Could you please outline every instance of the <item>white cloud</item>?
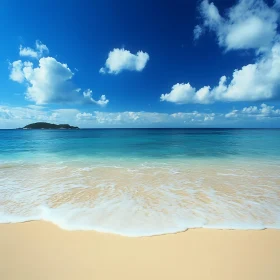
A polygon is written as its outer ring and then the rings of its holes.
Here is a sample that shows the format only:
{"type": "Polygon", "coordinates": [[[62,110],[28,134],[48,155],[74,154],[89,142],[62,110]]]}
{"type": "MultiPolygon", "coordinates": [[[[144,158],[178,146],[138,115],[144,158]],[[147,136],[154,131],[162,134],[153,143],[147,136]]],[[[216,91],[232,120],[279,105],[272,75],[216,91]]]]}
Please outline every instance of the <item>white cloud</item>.
{"type": "Polygon", "coordinates": [[[240,70],[236,70],[233,72],[233,76],[230,82],[227,85],[225,79],[220,83],[219,87],[213,89],[213,96],[215,100],[234,101],[249,101],[266,100],[275,98],[280,95],[280,90],[280,43],[276,43],[272,48],[271,51],[260,57],[257,59],[256,63],[243,66],[240,70]]]}
{"type": "MultiPolygon", "coordinates": [[[[74,75],[67,65],[59,62],[53,57],[44,57],[39,60],[39,67],[34,67],[33,63],[29,62],[18,62],[16,66],[17,66],[16,71],[21,73],[24,79],[15,79],[10,76],[12,80],[19,82],[25,82],[27,86],[26,97],[28,100],[33,101],[37,104],[58,103],[66,102],[71,102],[75,101],[79,99],[79,89],[75,87],[71,80],[74,75]],[[22,69],[19,69],[18,65],[21,65],[22,69]]],[[[13,67],[11,73],[13,73],[14,69],[13,67]]],[[[19,78],[19,75],[15,76],[19,78]]]]}
{"type": "MultiPolygon", "coordinates": [[[[211,3],[207,0],[203,0],[199,7],[200,14],[202,18],[202,23],[200,26],[201,30],[208,29],[216,33],[219,45],[223,47],[227,50],[250,49],[255,49],[259,51],[262,51],[270,48],[274,41],[277,34],[277,22],[279,19],[279,14],[274,7],[270,7],[262,0],[239,0],[236,5],[232,7],[225,13],[225,17],[222,17],[214,3],[211,3]]],[[[195,31],[199,28],[195,26],[194,35],[196,39],[199,37],[195,31]]]]}
{"type": "Polygon", "coordinates": [[[256,63],[247,65],[238,70],[239,69],[234,70],[231,80],[223,76],[221,77],[218,85],[212,89],[208,86],[205,86],[198,90],[197,90],[188,83],[186,84],[175,84],[172,88],[171,92],[166,94],[162,94],[160,98],[161,101],[167,101],[179,104],[194,103],[206,104],[218,101],[246,101],[269,100],[280,96],[280,43],[276,43],[272,48],[270,52],[268,52],[264,55],[260,56],[256,63]]]}
{"type": "Polygon", "coordinates": [[[14,117],[11,111],[8,109],[4,107],[0,107],[0,119],[10,119],[14,117]]]}
{"type": "Polygon", "coordinates": [[[165,101],[172,102],[177,104],[196,103],[201,103],[203,104],[210,103],[210,97],[209,93],[210,87],[206,86],[198,90],[197,92],[195,88],[193,88],[188,82],[187,84],[181,83],[182,84],[176,83],[172,88],[172,89],[170,93],[162,94],[160,98],[161,101],[165,101]]]}
{"type": "Polygon", "coordinates": [[[55,58],[49,57],[44,57],[39,60],[39,67],[33,67],[32,63],[28,66],[23,68],[23,72],[26,80],[29,84],[26,95],[27,99],[33,101],[37,104],[57,103],[64,102],[70,102],[78,99],[79,93],[79,89],[74,86],[71,80],[74,75],[67,65],[59,62],[55,58]]]}
{"type": "Polygon", "coordinates": [[[24,74],[22,70],[23,66],[23,64],[21,60],[17,60],[9,64],[10,71],[10,76],[9,76],[11,80],[21,83],[24,81],[24,74]]]}
{"type": "Polygon", "coordinates": [[[38,40],[37,39],[35,46],[35,50],[31,48],[27,47],[23,47],[21,44],[19,50],[19,55],[33,58],[37,58],[38,59],[45,55],[46,55],[50,52],[49,51],[48,47],[38,40]]]}
{"type": "Polygon", "coordinates": [[[209,114],[204,117],[204,121],[213,121],[215,117],[215,115],[216,114],[213,113],[209,114]]]}
{"type": "Polygon", "coordinates": [[[84,98],[90,102],[90,103],[94,103],[99,105],[102,106],[106,106],[109,102],[109,100],[105,98],[107,97],[105,95],[101,95],[100,99],[99,100],[95,100],[92,96],[92,91],[89,89],[83,92],[83,94],[84,98]]]}
{"type": "Polygon", "coordinates": [[[82,112],[76,109],[61,109],[51,110],[46,107],[39,106],[17,107],[0,106],[0,128],[10,128],[21,127],[33,122],[43,121],[57,123],[67,123],[81,127],[143,127],[180,126],[191,125],[189,126],[202,125],[206,125],[213,122],[218,115],[213,113],[207,113],[194,111],[192,112],[180,112],[171,114],[154,112],[134,112],[130,111],[118,112],[103,112],[99,111],[87,112],[82,112]]]}
{"type": "Polygon", "coordinates": [[[247,118],[266,119],[276,118],[280,118],[280,109],[275,109],[275,107],[262,103],[259,107],[255,106],[244,107],[242,110],[234,110],[224,116],[227,118],[237,118],[242,119],[247,118]]]}
{"type": "Polygon", "coordinates": [[[158,126],[162,125],[169,126],[174,126],[178,125],[180,126],[188,124],[200,124],[207,123],[215,119],[215,113],[199,113],[196,111],[185,113],[187,112],[181,112],[170,114],[165,113],[149,112],[114,112],[116,113],[100,112],[96,111],[92,117],[97,122],[95,123],[104,125],[129,126],[158,126]]]}
{"type": "MultiPolygon", "coordinates": [[[[109,101],[104,94],[97,100],[93,99],[91,90],[82,93],[80,88],[75,85],[72,80],[74,74],[68,66],[67,64],[58,61],[52,57],[43,57],[38,60],[38,64],[36,67],[33,62],[17,60],[10,64],[10,79],[19,83],[23,83],[27,87],[25,95],[26,99],[34,102],[38,105],[52,103],[90,103],[102,106],[107,105],[109,101]]],[[[38,53],[43,54],[47,47],[36,40],[36,49],[38,53]]]]}
{"type": "Polygon", "coordinates": [[[142,71],[145,67],[149,59],[149,57],[148,53],[142,51],[138,51],[137,54],[133,54],[128,50],[115,48],[113,51],[110,51],[104,67],[101,68],[99,72],[105,74],[105,73],[114,74],[118,74],[123,71],[125,70],[134,71],[138,71],[138,72],[142,71]]]}
{"type": "Polygon", "coordinates": [[[11,128],[22,127],[30,123],[42,121],[54,123],[68,123],[75,126],[90,128],[99,127],[99,128],[114,127],[210,127],[229,127],[233,126],[237,127],[241,127],[249,123],[260,127],[269,120],[270,124],[274,124],[279,127],[280,109],[264,104],[258,107],[254,106],[245,107],[239,110],[235,109],[227,114],[223,114],[218,112],[200,112],[196,111],[186,112],[178,112],[170,114],[154,112],[146,112],[142,111],[138,112],[129,111],[119,112],[104,112],[98,111],[84,112],[74,108],[66,109],[59,109],[53,110],[46,107],[38,106],[26,107],[0,106],[0,128],[11,128]]]}
{"type": "Polygon", "coordinates": [[[47,109],[42,112],[44,121],[58,123],[58,124],[65,123],[77,125],[76,119],[75,117],[81,112],[77,109],[72,108],[68,109],[63,109],[49,110],[47,109]]]}
{"type": "Polygon", "coordinates": [[[150,125],[152,124],[161,122],[165,120],[166,114],[155,113],[143,112],[128,112],[130,111],[123,112],[115,112],[113,113],[95,111],[94,113],[97,124],[118,125],[134,124],[139,125],[143,124],[150,125]]]}
{"type": "Polygon", "coordinates": [[[92,114],[91,113],[87,113],[86,112],[82,113],[78,113],[76,116],[77,119],[80,120],[92,120],[94,118],[92,114]]]}
{"type": "MultiPolygon", "coordinates": [[[[233,49],[245,49],[252,48],[257,50],[255,62],[234,70],[231,78],[224,76],[221,77],[218,85],[212,88],[208,85],[203,87],[198,90],[189,83],[175,84],[169,93],[161,95],[160,100],[171,102],[178,104],[197,103],[204,104],[213,103],[217,101],[227,102],[238,101],[254,101],[274,99],[280,97],[280,35],[277,34],[277,25],[278,15],[275,9],[267,6],[262,0],[241,0],[233,7],[228,11],[227,18],[223,18],[214,4],[204,0],[200,6],[200,10],[203,20],[204,28],[206,27],[216,32],[218,39],[219,45],[224,47],[228,50],[233,49]]],[[[199,37],[203,31],[195,27],[195,38],[199,37]]]]}
{"type": "Polygon", "coordinates": [[[193,31],[194,35],[194,40],[198,40],[201,36],[203,32],[203,28],[199,25],[196,25],[193,31]]]}
{"type": "Polygon", "coordinates": [[[36,121],[41,121],[46,120],[48,119],[45,112],[40,109],[34,109],[26,107],[18,107],[0,106],[0,121],[1,125],[0,128],[13,128],[18,127],[24,124],[36,121]]]}
{"type": "Polygon", "coordinates": [[[184,83],[180,84],[178,83],[174,85],[173,86],[171,92],[166,94],[162,94],[160,98],[161,101],[167,101],[179,104],[189,103],[187,102],[192,99],[195,94],[195,88],[192,87],[189,83],[185,84],[184,83]]]}
{"type": "Polygon", "coordinates": [[[232,111],[226,114],[225,115],[226,118],[236,118],[238,115],[238,110],[232,110],[232,111]]]}
{"type": "Polygon", "coordinates": [[[217,26],[219,26],[220,25],[222,21],[222,17],[221,17],[217,8],[214,4],[215,3],[209,3],[209,1],[207,0],[203,0],[200,5],[200,12],[202,17],[204,21],[204,25],[208,27],[213,30],[216,30],[217,26]]]}
{"type": "Polygon", "coordinates": [[[275,109],[274,110],[275,106],[270,106],[265,104],[261,104],[259,108],[255,106],[246,107],[242,109],[242,113],[245,114],[247,114],[249,116],[266,117],[270,118],[275,117],[276,117],[280,118],[280,109],[275,109]]]}
{"type": "Polygon", "coordinates": [[[76,109],[63,109],[51,110],[45,107],[39,106],[30,105],[25,107],[7,106],[0,106],[0,128],[11,128],[22,127],[30,123],[44,121],[44,122],[67,123],[75,123],[75,117],[80,111],[76,109]]]}
{"type": "Polygon", "coordinates": [[[28,108],[37,110],[41,110],[45,109],[45,107],[40,105],[27,105],[28,108]]]}

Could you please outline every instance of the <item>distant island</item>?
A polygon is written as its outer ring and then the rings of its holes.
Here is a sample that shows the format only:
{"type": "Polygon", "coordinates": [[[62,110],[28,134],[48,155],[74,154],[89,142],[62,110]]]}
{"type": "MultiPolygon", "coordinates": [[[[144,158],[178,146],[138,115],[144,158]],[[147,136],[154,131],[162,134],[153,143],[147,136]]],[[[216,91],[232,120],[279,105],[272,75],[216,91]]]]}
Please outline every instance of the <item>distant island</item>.
{"type": "Polygon", "coordinates": [[[38,123],[33,123],[26,126],[20,129],[78,129],[80,128],[73,126],[68,125],[70,124],[58,124],[58,125],[45,122],[36,122],[38,123]]]}

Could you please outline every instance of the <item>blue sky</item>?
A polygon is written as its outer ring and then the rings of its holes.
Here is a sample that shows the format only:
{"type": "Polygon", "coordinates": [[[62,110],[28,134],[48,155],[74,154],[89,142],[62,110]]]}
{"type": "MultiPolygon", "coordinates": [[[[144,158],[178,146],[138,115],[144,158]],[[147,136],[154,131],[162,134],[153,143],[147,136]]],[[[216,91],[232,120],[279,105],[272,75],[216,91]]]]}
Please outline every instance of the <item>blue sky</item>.
{"type": "Polygon", "coordinates": [[[279,29],[280,1],[244,0],[236,1],[218,0],[188,1],[182,0],[162,1],[126,1],[101,0],[97,1],[28,1],[28,6],[25,2],[2,0],[0,13],[2,42],[0,57],[0,128],[14,128],[38,121],[46,121],[56,123],[68,123],[84,127],[280,127],[280,36],[279,29]]]}

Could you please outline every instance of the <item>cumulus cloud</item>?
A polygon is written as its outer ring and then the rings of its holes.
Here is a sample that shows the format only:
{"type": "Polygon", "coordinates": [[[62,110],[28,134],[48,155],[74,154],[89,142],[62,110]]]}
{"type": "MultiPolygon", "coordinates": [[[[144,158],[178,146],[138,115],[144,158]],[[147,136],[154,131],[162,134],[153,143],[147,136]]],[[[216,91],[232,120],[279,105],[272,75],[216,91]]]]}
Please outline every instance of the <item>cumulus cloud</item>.
{"type": "Polygon", "coordinates": [[[100,99],[99,100],[95,100],[92,96],[92,91],[89,89],[83,92],[83,94],[84,98],[90,102],[90,103],[94,103],[99,105],[101,106],[105,106],[107,105],[109,101],[110,100],[106,99],[106,96],[105,95],[101,95],[100,99]]]}
{"type": "MultiPolygon", "coordinates": [[[[280,37],[277,33],[277,26],[278,14],[274,7],[269,7],[261,0],[241,0],[227,12],[227,18],[223,18],[214,4],[204,0],[200,6],[200,10],[203,20],[203,28],[208,28],[217,34],[219,45],[229,50],[236,49],[247,49],[251,48],[256,50],[256,57],[254,63],[249,64],[233,71],[232,77],[221,76],[218,85],[211,87],[208,85],[196,90],[190,83],[178,83],[173,86],[170,92],[161,95],[160,100],[180,104],[195,103],[206,104],[213,103],[217,101],[227,102],[240,101],[254,101],[274,99],[280,97],[280,37]]],[[[195,38],[199,37],[203,31],[196,26],[194,30],[195,38]]]]}
{"type": "Polygon", "coordinates": [[[232,111],[226,114],[225,115],[226,118],[234,118],[238,117],[238,110],[232,110],[232,111]]]}
{"type": "Polygon", "coordinates": [[[30,123],[41,121],[56,123],[68,123],[76,126],[89,128],[100,127],[98,128],[113,127],[199,127],[197,126],[206,127],[229,127],[234,126],[240,127],[247,123],[253,124],[255,126],[260,126],[269,120],[270,125],[273,123],[279,127],[280,109],[264,104],[260,106],[250,106],[233,110],[227,114],[216,112],[200,112],[196,111],[186,112],[167,113],[149,112],[142,111],[138,112],[129,111],[119,112],[105,112],[97,111],[85,112],[74,108],[64,109],[57,109],[53,110],[43,106],[36,105],[24,107],[0,106],[0,128],[9,128],[22,127],[30,123]]]}
{"type": "Polygon", "coordinates": [[[266,104],[262,103],[259,107],[255,106],[244,107],[243,109],[239,110],[234,110],[225,115],[226,118],[241,118],[239,119],[246,118],[267,119],[276,118],[280,118],[280,109],[275,109],[275,106],[270,106],[266,104]]]}
{"type": "Polygon", "coordinates": [[[14,128],[24,124],[27,122],[40,121],[44,121],[48,120],[48,118],[45,112],[40,108],[18,107],[0,106],[0,118],[1,128],[14,128]],[[10,125],[10,127],[7,126],[10,125]]]}
{"type": "Polygon", "coordinates": [[[149,57],[148,53],[141,51],[139,51],[135,54],[133,54],[128,50],[116,48],[112,51],[110,51],[104,67],[101,68],[99,72],[103,74],[107,73],[112,74],[118,74],[124,70],[135,71],[141,72],[145,67],[149,59],[149,57]]]}
{"type": "MultiPolygon", "coordinates": [[[[109,101],[104,94],[97,100],[93,99],[91,89],[82,93],[80,88],[75,85],[72,80],[74,74],[68,66],[67,64],[59,62],[55,58],[47,56],[49,57],[42,57],[38,60],[37,67],[33,62],[18,60],[10,63],[10,79],[19,83],[23,83],[26,87],[25,95],[26,99],[34,102],[39,105],[41,104],[56,103],[90,103],[102,106],[107,105],[109,101]]],[[[43,54],[47,47],[36,40],[36,49],[38,53],[43,54]]]]}
{"type": "Polygon", "coordinates": [[[210,87],[206,86],[198,90],[198,91],[188,83],[186,84],[182,83],[180,84],[178,83],[173,86],[171,91],[170,93],[162,94],[160,98],[161,101],[166,101],[175,103],[179,104],[194,103],[201,103],[203,104],[210,103],[210,94],[209,96],[210,87]]]}
{"type": "Polygon", "coordinates": [[[104,112],[100,111],[84,112],[74,108],[70,109],[58,109],[52,110],[42,106],[12,107],[0,105],[0,128],[14,128],[23,126],[32,122],[43,121],[57,123],[68,123],[82,127],[139,127],[184,126],[207,125],[213,123],[216,117],[222,117],[218,114],[193,111],[191,112],[179,112],[171,114],[154,112],[147,112],[143,111],[137,112],[130,111],[118,112],[104,112]]]}
{"type": "Polygon", "coordinates": [[[44,57],[39,60],[38,68],[37,66],[36,68],[32,62],[28,62],[16,61],[16,67],[12,67],[10,78],[14,81],[21,83],[23,82],[27,85],[26,98],[31,101],[33,101],[37,104],[58,103],[76,101],[79,97],[79,89],[73,84],[71,80],[73,76],[72,72],[67,65],[59,62],[53,57],[44,57]]]}
{"type": "MultiPolygon", "coordinates": [[[[262,0],[241,0],[227,11],[224,17],[220,15],[218,8],[207,0],[203,0],[198,8],[203,22],[198,26],[203,30],[210,30],[216,34],[219,45],[227,50],[250,49],[254,49],[261,51],[268,49],[272,45],[277,34],[277,22],[279,19],[279,13],[277,12],[275,7],[270,7],[262,0]]],[[[198,39],[203,32],[196,32],[199,28],[195,26],[194,33],[194,38],[198,39]]]]}
{"type": "Polygon", "coordinates": [[[11,128],[22,127],[30,123],[37,122],[67,123],[77,125],[76,116],[80,111],[76,109],[61,109],[51,110],[46,107],[41,106],[31,105],[25,107],[9,106],[0,106],[0,128],[11,128]]]}
{"type": "Polygon", "coordinates": [[[234,70],[231,80],[224,76],[221,77],[218,85],[211,89],[211,86],[205,86],[197,90],[188,83],[186,84],[175,84],[170,92],[166,94],[162,94],[160,98],[163,101],[167,101],[179,104],[194,103],[206,104],[218,101],[252,101],[273,99],[280,96],[280,43],[276,43],[268,53],[260,57],[255,63],[244,66],[240,69],[234,70]]]}
{"type": "Polygon", "coordinates": [[[20,59],[9,64],[10,72],[10,79],[16,82],[21,83],[24,81],[24,74],[22,70],[23,66],[23,63],[20,59]]]}
{"type": "MultiPolygon", "coordinates": [[[[113,126],[131,126],[129,127],[138,126],[162,126],[160,125],[169,126],[174,126],[178,125],[180,126],[190,124],[207,124],[215,119],[215,113],[200,113],[196,111],[190,112],[180,112],[171,114],[154,112],[132,112],[128,111],[124,112],[116,112],[112,113],[95,111],[91,118],[94,119],[97,124],[113,126]]],[[[85,117],[87,118],[90,116],[86,115],[85,117]]]]}
{"type": "Polygon", "coordinates": [[[19,50],[19,54],[20,56],[24,56],[38,59],[42,57],[43,55],[47,55],[49,52],[49,50],[47,46],[43,44],[42,43],[41,41],[37,40],[36,39],[35,48],[36,49],[33,49],[29,47],[23,47],[21,44],[19,50]]]}
{"type": "Polygon", "coordinates": [[[76,114],[76,118],[79,120],[90,120],[94,119],[94,118],[93,114],[84,112],[85,113],[80,113],[76,114]]]}
{"type": "Polygon", "coordinates": [[[254,116],[266,118],[270,118],[275,117],[280,118],[280,109],[275,109],[275,106],[270,106],[265,104],[261,104],[260,107],[255,106],[251,106],[243,108],[242,110],[242,114],[245,114],[249,116],[254,116]]]}

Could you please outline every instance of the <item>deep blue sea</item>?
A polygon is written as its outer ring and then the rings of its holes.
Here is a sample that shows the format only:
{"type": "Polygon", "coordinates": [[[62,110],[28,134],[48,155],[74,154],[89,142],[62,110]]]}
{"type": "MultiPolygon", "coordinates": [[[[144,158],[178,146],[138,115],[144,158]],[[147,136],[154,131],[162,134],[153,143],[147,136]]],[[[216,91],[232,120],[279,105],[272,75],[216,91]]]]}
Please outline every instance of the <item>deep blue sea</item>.
{"type": "Polygon", "coordinates": [[[8,223],[32,220],[47,220],[69,230],[93,230],[131,236],[147,236],[177,232],[198,227],[228,229],[249,229],[280,228],[280,130],[273,129],[124,129],[83,129],[79,130],[0,130],[0,223],[8,223]]]}

